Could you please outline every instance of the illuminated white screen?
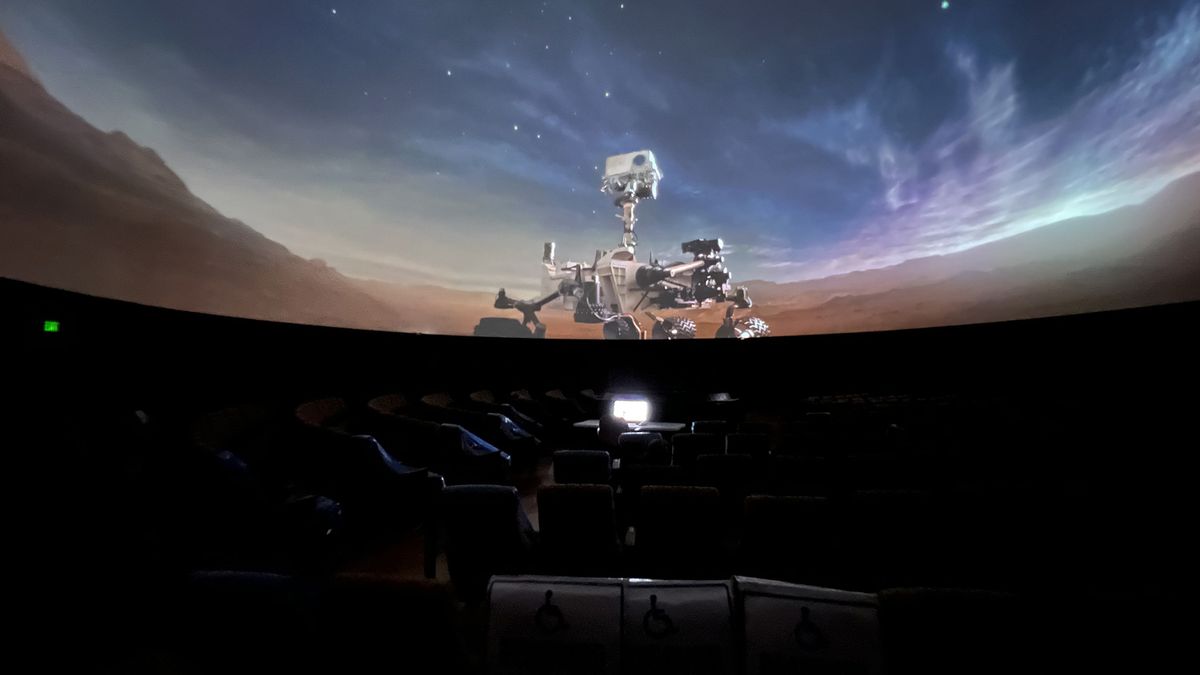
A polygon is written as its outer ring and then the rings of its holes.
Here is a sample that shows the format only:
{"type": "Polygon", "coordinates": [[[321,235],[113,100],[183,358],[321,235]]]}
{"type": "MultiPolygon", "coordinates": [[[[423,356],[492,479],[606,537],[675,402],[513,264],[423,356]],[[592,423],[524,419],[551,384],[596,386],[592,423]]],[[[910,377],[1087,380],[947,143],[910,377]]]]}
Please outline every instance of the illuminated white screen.
{"type": "Polygon", "coordinates": [[[625,399],[613,401],[612,413],[616,417],[623,419],[627,422],[634,424],[639,424],[645,422],[649,416],[649,403],[645,400],[634,400],[625,399]]]}

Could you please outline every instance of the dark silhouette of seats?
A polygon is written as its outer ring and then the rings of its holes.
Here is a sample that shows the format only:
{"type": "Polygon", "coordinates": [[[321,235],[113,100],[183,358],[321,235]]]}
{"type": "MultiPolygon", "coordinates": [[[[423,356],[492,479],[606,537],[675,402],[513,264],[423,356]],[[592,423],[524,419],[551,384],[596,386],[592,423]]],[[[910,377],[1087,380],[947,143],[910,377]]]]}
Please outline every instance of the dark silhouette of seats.
{"type": "Polygon", "coordinates": [[[728,565],[728,543],[723,538],[720,526],[721,508],[720,494],[716,489],[707,487],[646,485],[640,492],[636,524],[636,560],[642,576],[675,579],[705,579],[726,576],[728,565]]]}
{"type": "Polygon", "coordinates": [[[712,434],[722,436],[729,432],[731,425],[726,420],[699,420],[691,422],[690,429],[692,433],[699,433],[712,434]]]}
{"type": "Polygon", "coordinates": [[[681,468],[666,464],[623,464],[618,474],[621,491],[618,501],[618,522],[623,525],[634,524],[637,514],[641,489],[648,485],[679,485],[685,481],[681,468]]]}
{"type": "Polygon", "coordinates": [[[366,434],[336,438],[336,442],[329,446],[327,469],[331,475],[332,495],[343,504],[348,523],[365,534],[377,531],[403,531],[424,521],[431,505],[443,483],[440,477],[424,468],[411,467],[392,458],[377,440],[366,434]]]}
{"type": "Polygon", "coordinates": [[[171,491],[182,506],[173,518],[195,567],[322,571],[336,563],[343,534],[343,510],[341,504],[327,497],[295,491],[270,490],[240,457],[231,451],[196,448],[182,455],[186,480],[175,483],[171,491]]]}
{"type": "Polygon", "coordinates": [[[657,432],[635,431],[627,431],[619,435],[617,444],[619,457],[624,461],[630,461],[636,463],[646,463],[653,443],[666,443],[661,433],[657,432]]]}
{"type": "Polygon", "coordinates": [[[393,448],[399,448],[397,457],[415,466],[426,466],[444,475],[449,484],[504,484],[510,480],[510,460],[507,454],[476,437],[460,425],[444,424],[416,418],[406,414],[408,410],[406,400],[403,396],[393,394],[377,397],[368,402],[368,427],[391,452],[393,448]]]}
{"type": "Polygon", "coordinates": [[[501,400],[490,390],[477,390],[462,398],[455,398],[455,402],[462,401],[461,407],[465,409],[488,413],[500,414],[507,417],[535,436],[539,437],[543,436],[546,430],[544,421],[534,416],[529,415],[515,407],[509,402],[501,400]]]}
{"type": "Polygon", "coordinates": [[[743,501],[747,495],[757,490],[761,486],[753,457],[745,454],[732,455],[718,454],[707,454],[697,457],[693,482],[698,485],[717,488],[721,494],[727,518],[733,521],[740,519],[743,501]]]}
{"type": "Polygon", "coordinates": [[[562,450],[554,452],[552,461],[553,473],[555,482],[561,484],[608,484],[612,476],[611,459],[609,453],[599,450],[562,450]]]}
{"type": "Polygon", "coordinates": [[[749,454],[758,460],[765,461],[770,454],[770,438],[767,434],[755,433],[740,433],[728,433],[725,438],[726,442],[725,453],[730,454],[749,454]]]}
{"type": "Polygon", "coordinates": [[[945,564],[945,556],[940,554],[940,546],[947,541],[941,534],[931,494],[921,491],[879,490],[853,492],[846,497],[845,516],[841,527],[843,547],[842,570],[845,576],[839,587],[860,590],[876,591],[883,588],[910,586],[942,586],[941,566],[945,564]]]}
{"type": "Polygon", "coordinates": [[[173,650],[180,659],[200,672],[317,672],[312,663],[321,656],[317,648],[321,643],[318,617],[319,587],[304,579],[268,573],[215,571],[192,573],[184,583],[170,619],[174,626],[168,633],[174,643],[173,650]]]}
{"type": "Polygon", "coordinates": [[[674,464],[688,469],[692,468],[697,457],[702,454],[720,454],[724,452],[724,440],[722,436],[711,434],[683,433],[672,436],[672,455],[674,464]]]}
{"type": "Polygon", "coordinates": [[[452,595],[444,585],[428,581],[406,580],[371,574],[339,574],[332,579],[322,595],[318,616],[319,620],[324,673],[380,673],[397,671],[461,673],[469,672],[464,640],[457,626],[456,608],[452,595]]]}
{"type": "Polygon", "coordinates": [[[613,490],[609,485],[580,484],[576,485],[548,485],[538,489],[539,547],[542,569],[549,574],[581,576],[620,576],[619,561],[621,548],[617,533],[613,490]]]}
{"type": "Polygon", "coordinates": [[[774,427],[770,422],[748,421],[742,421],[737,426],[737,433],[750,434],[761,434],[769,436],[774,433],[774,427]]]}
{"type": "Polygon", "coordinates": [[[885,590],[879,594],[881,639],[890,672],[899,675],[969,673],[995,674],[1020,672],[1035,662],[1048,666],[1054,662],[1044,660],[1051,645],[1049,627],[1055,615],[1044,615],[1015,596],[1005,593],[971,590],[919,588],[885,590]]]}
{"type": "Polygon", "coordinates": [[[774,455],[769,459],[768,492],[775,495],[788,496],[830,496],[836,491],[837,486],[835,473],[832,469],[832,461],[822,457],[790,455],[774,455]]]}
{"type": "Polygon", "coordinates": [[[737,566],[738,574],[827,587],[837,581],[836,573],[839,557],[834,506],[827,498],[811,497],[752,495],[745,499],[741,541],[737,566]]]}
{"type": "Polygon", "coordinates": [[[417,408],[420,416],[446,424],[457,424],[477,435],[496,447],[508,453],[518,465],[529,466],[536,462],[542,444],[540,439],[507,416],[492,412],[480,412],[459,407],[450,395],[442,393],[423,395],[417,408]]]}
{"type": "Polygon", "coordinates": [[[781,454],[791,454],[824,456],[837,455],[843,451],[842,427],[835,416],[829,412],[809,412],[801,419],[792,421],[786,424],[783,431],[783,438],[778,449],[781,454]]]}
{"type": "Polygon", "coordinates": [[[488,579],[495,574],[517,574],[526,572],[531,565],[536,535],[520,502],[516,488],[496,485],[461,485],[449,487],[442,491],[439,523],[451,581],[460,597],[469,601],[477,601],[485,595],[488,579]]]}

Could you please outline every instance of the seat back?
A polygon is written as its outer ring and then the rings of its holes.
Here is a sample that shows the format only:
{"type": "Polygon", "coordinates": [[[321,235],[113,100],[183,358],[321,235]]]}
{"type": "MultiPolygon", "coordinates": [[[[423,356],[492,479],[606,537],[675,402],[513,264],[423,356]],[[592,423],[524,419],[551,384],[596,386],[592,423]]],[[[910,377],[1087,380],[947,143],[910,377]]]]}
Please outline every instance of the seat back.
{"type": "Polygon", "coordinates": [[[537,497],[540,528],[539,546],[545,573],[579,576],[616,576],[619,572],[620,543],[617,534],[613,491],[610,485],[549,485],[539,488],[537,497]]]}
{"type": "Polygon", "coordinates": [[[301,579],[268,573],[215,571],[193,573],[186,580],[171,620],[179,623],[169,633],[179,639],[176,648],[183,659],[201,667],[201,672],[307,672],[306,667],[318,653],[314,648],[319,642],[317,615],[319,589],[301,579]]]}
{"type": "Polygon", "coordinates": [[[672,436],[673,464],[690,469],[694,464],[696,458],[702,454],[720,454],[724,452],[724,442],[723,437],[712,434],[683,433],[672,436]]]}
{"type": "Polygon", "coordinates": [[[789,455],[775,455],[769,459],[768,490],[771,494],[798,496],[827,496],[835,492],[836,486],[834,473],[830,468],[830,461],[822,457],[789,455]]]}
{"type": "Polygon", "coordinates": [[[723,435],[727,433],[732,426],[725,420],[701,420],[691,422],[691,431],[694,433],[701,433],[719,435],[723,435]]]}
{"type": "Polygon", "coordinates": [[[722,454],[707,454],[697,457],[695,469],[695,484],[717,488],[725,499],[736,499],[739,511],[741,507],[741,500],[757,486],[757,478],[753,457],[747,454],[726,455],[722,454]]]}
{"type": "Polygon", "coordinates": [[[619,435],[617,441],[618,454],[622,458],[623,462],[627,459],[634,462],[641,462],[649,452],[652,443],[664,442],[662,434],[657,432],[633,431],[627,431],[619,435]]]}
{"type": "Polygon", "coordinates": [[[622,645],[622,660],[627,673],[696,673],[731,674],[739,672],[734,624],[734,607],[731,584],[728,580],[692,581],[631,580],[624,583],[624,625],[622,645]]]}
{"type": "Polygon", "coordinates": [[[488,580],[493,574],[517,574],[527,570],[533,542],[533,530],[521,505],[516,488],[496,485],[460,485],[446,488],[441,495],[441,521],[444,531],[446,559],[451,579],[460,595],[467,599],[478,599],[485,593],[488,580]]]}
{"type": "Polygon", "coordinates": [[[304,403],[298,406],[295,411],[295,415],[298,420],[306,425],[320,427],[338,427],[343,425],[348,414],[348,408],[344,400],[340,398],[325,398],[304,403]]]}
{"type": "Polygon", "coordinates": [[[394,672],[399,662],[407,670],[418,672],[466,673],[465,645],[457,625],[456,606],[447,586],[433,582],[406,580],[370,574],[339,574],[331,581],[322,599],[320,617],[323,628],[325,672],[394,672]]]}
{"type": "Polygon", "coordinates": [[[1023,612],[1016,596],[998,592],[950,589],[894,589],[881,592],[879,596],[882,637],[890,672],[905,675],[912,673],[1011,673],[1020,671],[1037,662],[1045,625],[1037,626],[1038,612],[1023,612]]]}
{"type": "Polygon", "coordinates": [[[751,576],[821,586],[836,584],[839,555],[836,536],[837,530],[832,503],[821,497],[783,497],[752,495],[745,499],[741,543],[736,571],[751,576]]]}
{"type": "Polygon", "coordinates": [[[603,675],[618,675],[623,672],[621,651],[622,583],[617,579],[564,578],[525,576],[494,578],[488,592],[487,648],[487,672],[501,674],[534,673],[573,673],[603,675]]]}
{"type": "Polygon", "coordinates": [[[636,522],[636,543],[638,566],[645,576],[673,579],[691,579],[714,578],[722,576],[727,562],[721,539],[721,504],[718,489],[707,487],[647,485],[641,489],[636,522]]]}
{"type": "Polygon", "coordinates": [[[885,588],[904,586],[942,586],[938,569],[945,561],[935,551],[941,543],[931,494],[918,491],[883,490],[853,492],[847,499],[844,527],[843,550],[843,571],[847,575],[841,587],[875,591],[885,588]]]}
{"type": "Polygon", "coordinates": [[[781,583],[774,581],[736,577],[742,621],[744,657],[744,673],[804,672],[877,674],[886,671],[880,636],[880,613],[875,595],[781,583]]]}
{"type": "Polygon", "coordinates": [[[726,454],[747,454],[764,461],[770,454],[770,439],[767,434],[757,433],[731,433],[726,436],[726,454]]]}
{"type": "Polygon", "coordinates": [[[599,450],[562,450],[553,453],[553,473],[555,482],[561,484],[607,484],[611,479],[611,460],[608,452],[599,450]]]}

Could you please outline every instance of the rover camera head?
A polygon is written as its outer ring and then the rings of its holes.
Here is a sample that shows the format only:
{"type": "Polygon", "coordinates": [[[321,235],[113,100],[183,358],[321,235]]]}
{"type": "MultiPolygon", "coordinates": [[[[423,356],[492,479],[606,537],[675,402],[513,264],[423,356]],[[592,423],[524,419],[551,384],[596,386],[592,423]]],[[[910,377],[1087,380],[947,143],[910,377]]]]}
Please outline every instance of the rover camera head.
{"type": "Polygon", "coordinates": [[[651,151],[645,150],[608,157],[604,163],[603,190],[618,197],[630,196],[640,199],[653,199],[657,198],[658,184],[663,176],[651,151]]]}
{"type": "Polygon", "coordinates": [[[713,256],[719,254],[723,247],[723,241],[719,238],[715,239],[698,239],[682,243],[682,252],[685,254],[691,254],[700,257],[704,257],[713,256]]]}

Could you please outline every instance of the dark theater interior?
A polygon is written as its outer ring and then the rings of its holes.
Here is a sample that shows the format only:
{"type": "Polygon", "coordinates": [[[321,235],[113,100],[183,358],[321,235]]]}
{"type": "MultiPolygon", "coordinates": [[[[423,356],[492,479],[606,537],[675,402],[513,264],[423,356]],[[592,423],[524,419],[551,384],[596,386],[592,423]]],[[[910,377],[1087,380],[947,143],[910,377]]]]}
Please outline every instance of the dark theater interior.
{"type": "Polygon", "coordinates": [[[1200,3],[931,0],[820,2],[353,2],[10,1],[0,4],[0,332],[6,465],[9,671],[143,675],[247,673],[659,674],[1169,672],[1191,661],[1194,611],[1200,261],[1200,3]]]}

